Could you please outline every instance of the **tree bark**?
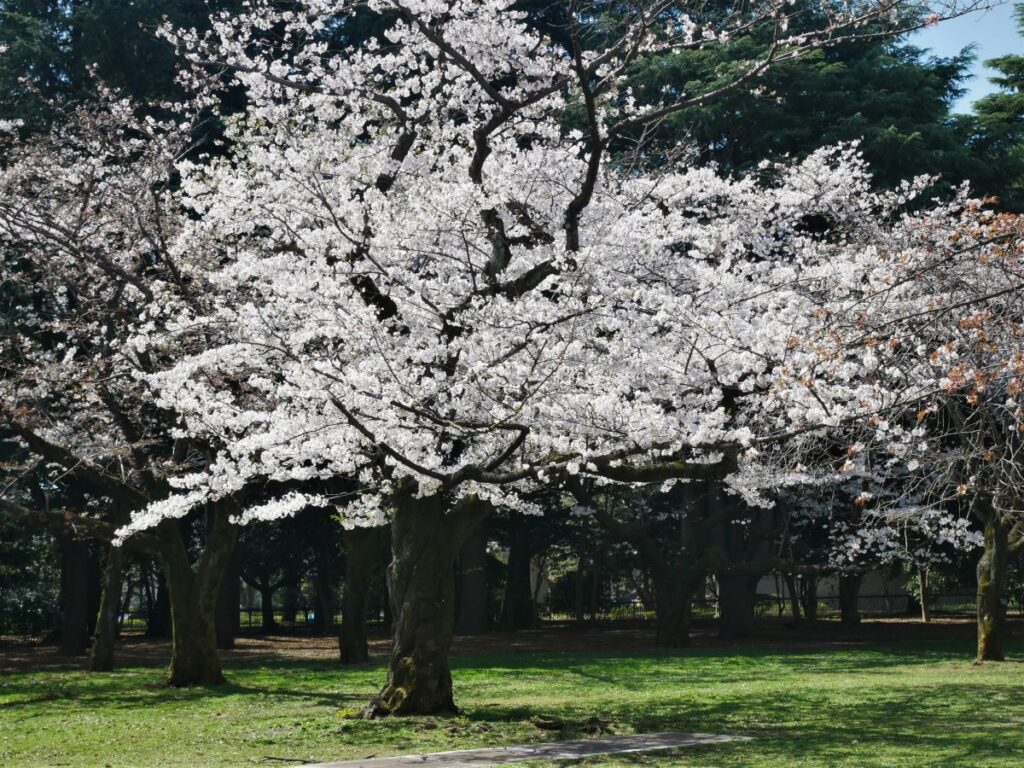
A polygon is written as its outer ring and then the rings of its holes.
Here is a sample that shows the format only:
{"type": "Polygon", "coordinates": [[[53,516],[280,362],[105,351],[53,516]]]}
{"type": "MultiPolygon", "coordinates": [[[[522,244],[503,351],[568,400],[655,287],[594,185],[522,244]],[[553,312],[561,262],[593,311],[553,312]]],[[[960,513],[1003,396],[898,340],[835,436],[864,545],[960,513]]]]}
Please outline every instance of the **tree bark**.
{"type": "Polygon", "coordinates": [[[88,583],[89,551],[88,542],[64,533],[57,538],[61,556],[61,578],[62,630],[59,654],[63,656],[80,656],[85,654],[88,644],[88,583]]]}
{"type": "Polygon", "coordinates": [[[230,510],[226,501],[213,504],[211,523],[208,527],[206,544],[195,569],[190,562],[177,521],[164,521],[157,527],[171,607],[172,629],[172,659],[167,675],[167,684],[176,687],[199,685],[216,685],[225,683],[217,648],[216,625],[216,607],[221,579],[235,546],[238,531],[228,520],[230,510]]]}
{"type": "Polygon", "coordinates": [[[335,576],[337,572],[334,554],[335,542],[325,542],[321,541],[314,547],[315,559],[314,592],[315,609],[314,626],[318,633],[330,634],[334,631],[336,606],[335,576]]]}
{"type": "Polygon", "coordinates": [[[654,571],[655,589],[656,633],[655,641],[658,646],[673,648],[684,647],[690,644],[689,630],[692,605],[691,601],[694,581],[669,572],[669,567],[655,567],[654,571]]]}
{"type": "Polygon", "coordinates": [[[117,632],[117,624],[122,586],[122,568],[123,560],[122,551],[119,547],[109,546],[103,574],[103,589],[101,595],[90,662],[90,670],[95,672],[102,671],[114,671],[114,648],[117,632]]]}
{"type": "Polygon", "coordinates": [[[790,573],[785,574],[785,583],[790,605],[791,619],[793,625],[798,625],[801,619],[800,598],[796,578],[790,573]]]}
{"type": "Polygon", "coordinates": [[[929,570],[927,567],[919,568],[920,603],[922,623],[930,623],[931,617],[929,598],[929,570]]]}
{"type": "Polygon", "coordinates": [[[804,615],[808,621],[813,622],[817,620],[818,600],[817,596],[818,578],[812,575],[803,575],[800,581],[800,600],[804,615]]]}
{"type": "Polygon", "coordinates": [[[458,557],[459,573],[459,588],[456,624],[456,635],[477,635],[485,633],[488,627],[487,604],[488,600],[486,570],[487,557],[486,548],[486,538],[482,525],[478,525],[469,535],[461,549],[458,557]]]}
{"type": "Polygon", "coordinates": [[[240,628],[240,553],[237,547],[232,547],[232,551],[220,581],[216,604],[216,621],[217,648],[221,650],[232,650],[235,646],[235,639],[240,628]]]}
{"type": "MultiPolygon", "coordinates": [[[[148,638],[170,638],[172,634],[171,607],[169,593],[165,571],[162,567],[158,567],[156,595],[147,614],[147,623],[145,635],[148,638]]],[[[148,575],[146,585],[148,590],[148,575]]]]}
{"type": "Polygon", "coordinates": [[[363,712],[367,717],[456,713],[448,657],[454,630],[454,559],[464,539],[485,514],[479,502],[464,502],[447,511],[444,498],[438,496],[416,499],[409,490],[404,489],[394,501],[391,525],[392,559],[387,576],[394,621],[393,646],[386,683],[378,696],[363,712]]]}
{"type": "Polygon", "coordinates": [[[380,541],[383,529],[358,528],[343,531],[345,551],[345,579],[343,595],[341,629],[339,635],[340,663],[350,665],[366,663],[369,659],[366,624],[369,595],[374,568],[379,559],[380,541]]]}
{"type": "Polygon", "coordinates": [[[275,591],[271,585],[264,585],[259,588],[261,603],[261,631],[268,634],[273,632],[277,627],[274,610],[273,601],[273,596],[275,591]]]}
{"type": "MultiPolygon", "coordinates": [[[[531,582],[531,554],[529,530],[526,521],[517,516],[513,516],[509,523],[511,534],[503,608],[500,624],[502,629],[509,630],[528,629],[534,627],[535,615],[531,582]]],[[[592,602],[596,602],[596,598],[592,598],[592,602]]]]}
{"type": "Polygon", "coordinates": [[[1008,527],[1000,520],[995,510],[989,509],[985,512],[984,527],[984,549],[977,565],[977,661],[1005,661],[1005,645],[1008,633],[1007,618],[1007,591],[1009,556],[1010,552],[1008,527]]]}
{"type": "Polygon", "coordinates": [[[860,623],[861,619],[859,608],[859,594],[864,575],[859,572],[839,575],[839,590],[840,620],[842,625],[856,625],[860,623]]]}
{"type": "Polygon", "coordinates": [[[744,638],[752,635],[754,630],[757,586],[760,577],[744,574],[719,573],[718,577],[719,609],[719,636],[728,639],[744,638]]]}

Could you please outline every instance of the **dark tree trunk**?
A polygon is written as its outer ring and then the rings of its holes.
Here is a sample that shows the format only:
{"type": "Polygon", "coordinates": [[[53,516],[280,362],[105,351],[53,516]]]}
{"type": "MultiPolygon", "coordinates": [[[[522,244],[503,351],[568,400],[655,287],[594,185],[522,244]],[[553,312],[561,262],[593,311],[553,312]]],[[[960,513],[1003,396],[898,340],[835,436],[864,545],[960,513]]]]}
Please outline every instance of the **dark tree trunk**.
{"type": "Polygon", "coordinates": [[[319,542],[315,548],[315,560],[314,591],[315,610],[314,627],[318,633],[331,634],[334,630],[335,622],[336,602],[334,548],[336,542],[319,542]]]}
{"type": "Polygon", "coordinates": [[[984,549],[977,566],[977,661],[1005,661],[1005,645],[1008,633],[1007,618],[1007,591],[1009,556],[1009,529],[998,517],[994,510],[989,509],[984,520],[984,549]]]}
{"type": "Polygon", "coordinates": [[[99,547],[89,546],[88,570],[87,631],[89,637],[95,637],[103,589],[103,576],[104,566],[100,552],[103,550],[99,547]]]}
{"type": "Polygon", "coordinates": [[[665,572],[666,569],[656,568],[654,576],[655,581],[656,619],[656,645],[672,648],[688,646],[690,642],[689,631],[691,608],[691,600],[694,581],[687,578],[681,578],[677,575],[665,572]]]}
{"type": "Polygon", "coordinates": [[[283,593],[282,614],[282,621],[286,624],[295,624],[297,618],[298,604],[298,588],[296,582],[292,581],[284,587],[283,593]]]}
{"type": "Polygon", "coordinates": [[[240,553],[237,547],[233,547],[231,555],[228,561],[221,579],[216,602],[216,624],[217,647],[221,650],[232,650],[235,646],[235,639],[240,628],[240,553]]]}
{"type": "Polygon", "coordinates": [[[588,550],[587,541],[587,525],[585,519],[581,524],[579,537],[577,545],[577,556],[574,583],[574,621],[578,624],[582,624],[585,619],[584,610],[585,606],[584,599],[584,588],[586,555],[588,550]]]}
{"type": "Polygon", "coordinates": [[[366,625],[368,603],[374,568],[379,561],[383,529],[357,528],[343,531],[345,551],[345,581],[343,595],[341,630],[339,634],[340,663],[350,665],[366,663],[369,659],[366,625]]]}
{"type": "Polygon", "coordinates": [[[170,638],[172,634],[171,609],[170,597],[165,574],[162,569],[158,571],[156,597],[147,616],[146,638],[170,638]]]}
{"type": "Polygon", "coordinates": [[[535,614],[531,581],[531,554],[529,525],[521,517],[513,516],[509,523],[510,527],[510,546],[502,614],[500,624],[502,628],[507,630],[528,629],[534,626],[535,614]]]}
{"type": "Polygon", "coordinates": [[[487,604],[488,599],[486,571],[486,538],[482,524],[478,525],[469,535],[460,550],[458,558],[459,584],[456,626],[455,632],[459,635],[477,635],[485,633],[488,627],[487,604]]]}
{"type": "Polygon", "coordinates": [[[861,573],[840,574],[839,581],[839,594],[840,616],[841,623],[845,625],[856,625],[860,623],[861,619],[859,608],[859,595],[863,577],[861,573]]]}
{"type": "Polygon", "coordinates": [[[272,633],[277,627],[274,610],[273,602],[274,590],[272,586],[264,584],[259,587],[261,602],[261,630],[265,633],[272,633]]]}
{"type": "Polygon", "coordinates": [[[367,716],[456,714],[448,656],[454,630],[454,561],[463,540],[483,516],[479,503],[465,503],[447,512],[444,499],[438,496],[418,499],[406,490],[394,503],[391,527],[392,559],[387,576],[393,611],[394,637],[387,680],[378,697],[363,711],[367,716]]]}
{"type": "Polygon", "coordinates": [[[804,615],[808,621],[816,621],[817,617],[818,601],[817,594],[818,580],[816,576],[810,575],[804,575],[800,581],[800,600],[804,615]]]}
{"type": "Polygon", "coordinates": [[[790,606],[792,624],[796,625],[800,623],[801,616],[800,603],[800,598],[796,579],[791,573],[785,575],[785,580],[790,606]]]}
{"type": "Polygon", "coordinates": [[[719,621],[719,637],[730,639],[750,637],[753,633],[755,624],[756,593],[759,577],[742,574],[723,573],[718,575],[719,621]]]}
{"type": "Polygon", "coordinates": [[[69,535],[61,535],[58,540],[61,557],[61,582],[62,630],[59,654],[63,656],[80,656],[85,654],[88,644],[88,586],[89,548],[87,542],[74,538],[69,535]]]}
{"type": "Polygon", "coordinates": [[[216,685],[225,683],[217,648],[216,625],[216,607],[221,579],[233,552],[238,531],[228,520],[230,510],[226,503],[216,503],[212,511],[212,519],[208,527],[206,544],[195,570],[190,562],[180,530],[175,521],[165,521],[157,528],[170,598],[173,633],[172,656],[166,682],[171,686],[216,685]]]}
{"type": "Polygon", "coordinates": [[[117,634],[118,613],[122,588],[122,552],[120,548],[111,546],[108,550],[103,575],[103,586],[98,613],[90,664],[91,671],[112,671],[114,667],[114,647],[117,634]]]}

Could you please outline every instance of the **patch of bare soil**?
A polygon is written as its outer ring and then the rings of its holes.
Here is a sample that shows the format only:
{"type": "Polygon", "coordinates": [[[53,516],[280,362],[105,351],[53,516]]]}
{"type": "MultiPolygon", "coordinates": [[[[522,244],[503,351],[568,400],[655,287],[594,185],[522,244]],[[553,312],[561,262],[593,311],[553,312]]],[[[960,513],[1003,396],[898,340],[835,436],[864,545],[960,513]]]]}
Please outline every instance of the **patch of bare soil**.
{"type": "MultiPolygon", "coordinates": [[[[869,619],[856,626],[843,626],[834,621],[805,622],[796,627],[775,619],[763,621],[754,636],[748,639],[727,641],[718,638],[714,622],[699,622],[693,627],[691,648],[731,648],[776,646],[812,650],[884,643],[935,640],[969,639],[974,637],[975,625],[969,617],[937,618],[930,625],[908,618],[869,619]]],[[[538,629],[455,638],[453,655],[561,652],[603,652],[612,653],[649,652],[655,649],[653,626],[576,626],[572,624],[548,624],[538,629]]],[[[237,638],[235,650],[221,651],[226,663],[265,662],[275,660],[333,660],[338,656],[337,638],[296,633],[268,635],[243,634],[237,638]]],[[[45,644],[38,638],[0,636],[0,674],[19,669],[86,668],[87,659],[58,656],[54,645],[45,644]]],[[[170,642],[127,635],[119,644],[117,650],[118,664],[126,665],[160,666],[167,663],[170,655],[170,642]]],[[[370,637],[370,653],[373,660],[385,660],[390,648],[390,639],[378,630],[370,637]]],[[[1015,630],[1024,630],[1024,622],[1017,620],[1015,630]]]]}

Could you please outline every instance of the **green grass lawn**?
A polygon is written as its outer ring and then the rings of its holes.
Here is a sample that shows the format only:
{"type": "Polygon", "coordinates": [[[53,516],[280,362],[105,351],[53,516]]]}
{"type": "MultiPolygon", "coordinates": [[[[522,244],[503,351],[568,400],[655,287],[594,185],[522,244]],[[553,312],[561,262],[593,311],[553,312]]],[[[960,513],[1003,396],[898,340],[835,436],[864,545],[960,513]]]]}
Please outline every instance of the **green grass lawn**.
{"type": "MultiPolygon", "coordinates": [[[[571,724],[561,734],[540,730],[530,719],[538,715],[579,723],[595,716],[609,721],[612,732],[686,730],[749,735],[754,741],[649,755],[587,760],[587,765],[616,766],[652,765],[773,767],[792,766],[1018,768],[1024,764],[1024,662],[971,666],[969,642],[939,641],[838,650],[788,650],[772,647],[697,650],[678,654],[526,653],[464,656],[454,659],[456,696],[465,713],[461,717],[363,721],[349,717],[382,682],[381,665],[347,671],[326,660],[265,659],[229,664],[230,686],[213,689],[172,690],[161,687],[161,669],[135,666],[112,674],[92,675],[76,669],[13,671],[0,676],[0,766],[218,766],[287,765],[291,761],[340,759],[566,738],[579,735],[571,724]]],[[[1020,642],[1011,648],[1018,660],[1024,651],[1020,642]]]]}

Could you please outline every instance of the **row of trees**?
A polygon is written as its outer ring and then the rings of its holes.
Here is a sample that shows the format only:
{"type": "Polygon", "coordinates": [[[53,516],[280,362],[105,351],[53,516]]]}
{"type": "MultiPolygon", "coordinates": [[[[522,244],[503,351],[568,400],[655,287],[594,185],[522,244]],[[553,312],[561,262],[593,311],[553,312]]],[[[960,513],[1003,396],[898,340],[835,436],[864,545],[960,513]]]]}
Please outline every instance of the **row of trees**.
{"type": "MultiPolygon", "coordinates": [[[[911,557],[972,544],[968,513],[985,531],[979,574],[979,659],[1003,657],[1008,561],[1021,547],[1021,221],[958,192],[930,202],[931,179],[880,187],[854,146],[814,151],[798,162],[759,163],[745,176],[725,176],[699,162],[720,155],[718,139],[680,144],[678,121],[743,94],[775,72],[920,22],[894,2],[847,9],[766,2],[739,14],[714,6],[682,9],[673,3],[545,5],[542,15],[506,2],[375,1],[346,5],[311,0],[225,11],[202,30],[164,26],[186,66],[179,102],[139,105],[108,92],[33,140],[12,143],[0,179],[6,333],[3,412],[17,461],[2,509],[9,517],[117,545],[107,558],[104,595],[120,595],[121,546],[160,558],[174,624],[170,684],[223,682],[216,646],[216,601],[242,524],[321,508],[339,514],[347,534],[346,600],[359,600],[376,529],[388,525],[394,642],[387,683],[366,711],[373,716],[455,710],[447,656],[454,624],[454,564],[465,543],[495,511],[529,515],[571,506],[638,548],[652,567],[662,642],[684,642],[690,596],[702,575],[715,571],[727,605],[744,606],[761,572],[822,568],[795,555],[797,506],[828,517],[825,566],[853,569],[871,547],[911,557]]],[[[96,667],[109,667],[115,599],[100,607],[96,667]]],[[[360,629],[342,628],[343,657],[366,658],[360,629]]],[[[357,601],[342,611],[346,622],[366,617],[357,601]]],[[[737,140],[731,170],[745,170],[744,151],[737,140]]]]}

